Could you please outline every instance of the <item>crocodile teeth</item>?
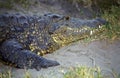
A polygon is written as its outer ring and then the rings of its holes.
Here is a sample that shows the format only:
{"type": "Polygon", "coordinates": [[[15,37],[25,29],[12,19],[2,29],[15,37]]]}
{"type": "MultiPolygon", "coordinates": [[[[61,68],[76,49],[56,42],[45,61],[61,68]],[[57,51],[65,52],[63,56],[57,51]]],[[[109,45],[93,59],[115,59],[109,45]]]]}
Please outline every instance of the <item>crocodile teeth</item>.
{"type": "Polygon", "coordinates": [[[93,33],[92,29],[90,32],[90,35],[94,34],[93,33]]]}

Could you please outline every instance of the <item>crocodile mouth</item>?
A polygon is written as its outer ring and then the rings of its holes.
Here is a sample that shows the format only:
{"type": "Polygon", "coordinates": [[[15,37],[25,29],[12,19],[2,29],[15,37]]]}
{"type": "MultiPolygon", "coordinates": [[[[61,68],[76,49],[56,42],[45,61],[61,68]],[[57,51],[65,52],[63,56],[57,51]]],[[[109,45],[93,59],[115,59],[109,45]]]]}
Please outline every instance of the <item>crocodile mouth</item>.
{"type": "Polygon", "coordinates": [[[99,25],[99,26],[95,28],[96,27],[92,28],[94,27],[84,26],[83,26],[79,28],[74,28],[66,26],[62,26],[51,35],[54,41],[60,46],[64,46],[68,44],[76,41],[81,40],[88,37],[95,35],[100,34],[100,32],[104,31],[104,26],[103,25],[99,25]]]}

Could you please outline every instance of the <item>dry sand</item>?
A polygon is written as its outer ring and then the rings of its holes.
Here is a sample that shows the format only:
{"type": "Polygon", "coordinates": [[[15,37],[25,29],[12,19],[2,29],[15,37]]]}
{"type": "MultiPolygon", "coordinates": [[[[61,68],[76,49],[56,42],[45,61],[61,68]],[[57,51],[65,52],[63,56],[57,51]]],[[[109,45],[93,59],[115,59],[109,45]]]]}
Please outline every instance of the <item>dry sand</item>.
{"type": "MultiPolygon", "coordinates": [[[[120,73],[120,41],[115,41],[112,43],[111,43],[107,41],[95,41],[88,44],[84,44],[80,42],[76,42],[60,49],[55,52],[51,54],[48,54],[44,56],[45,58],[55,60],[59,62],[60,64],[59,66],[47,68],[48,69],[42,69],[39,71],[34,70],[36,69],[29,69],[28,71],[31,76],[31,78],[41,78],[43,76],[45,78],[63,78],[64,73],[68,71],[71,67],[76,67],[82,65],[90,66],[91,67],[98,66],[102,69],[102,73],[110,76],[110,78],[114,78],[112,73],[113,71],[119,73],[120,73]]],[[[24,78],[25,72],[25,70],[23,69],[17,69],[5,66],[2,66],[1,69],[6,68],[11,68],[12,72],[12,73],[14,76],[14,78],[24,78]]]]}

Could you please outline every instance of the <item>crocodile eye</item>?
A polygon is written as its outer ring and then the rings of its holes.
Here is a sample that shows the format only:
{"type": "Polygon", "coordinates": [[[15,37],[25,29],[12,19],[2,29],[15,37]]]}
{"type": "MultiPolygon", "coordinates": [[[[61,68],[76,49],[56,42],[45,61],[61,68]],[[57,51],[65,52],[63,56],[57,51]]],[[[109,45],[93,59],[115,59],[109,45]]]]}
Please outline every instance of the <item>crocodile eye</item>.
{"type": "Polygon", "coordinates": [[[71,17],[67,16],[66,15],[65,20],[70,20],[70,18],[71,17]]]}

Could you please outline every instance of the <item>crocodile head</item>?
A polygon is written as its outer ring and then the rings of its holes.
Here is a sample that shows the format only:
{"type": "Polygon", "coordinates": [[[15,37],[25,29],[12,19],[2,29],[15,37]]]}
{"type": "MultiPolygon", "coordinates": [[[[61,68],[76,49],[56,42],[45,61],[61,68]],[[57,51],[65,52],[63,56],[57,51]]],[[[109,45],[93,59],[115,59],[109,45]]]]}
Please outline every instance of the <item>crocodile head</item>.
{"type": "Polygon", "coordinates": [[[53,40],[58,44],[61,46],[63,46],[70,43],[75,41],[80,40],[87,37],[100,33],[102,30],[103,32],[103,25],[107,23],[104,19],[100,18],[98,18],[90,20],[75,18],[68,17],[64,17],[64,20],[60,20],[60,21],[53,24],[54,27],[55,25],[56,29],[52,35],[53,40]]]}

